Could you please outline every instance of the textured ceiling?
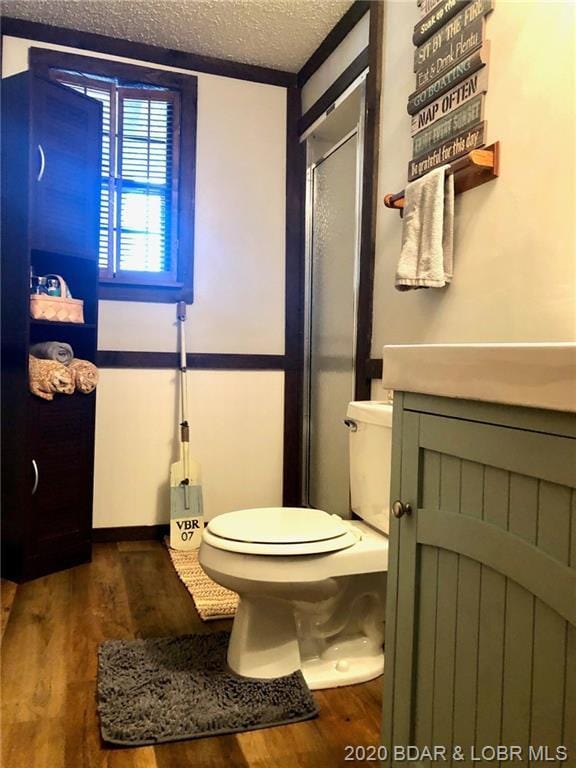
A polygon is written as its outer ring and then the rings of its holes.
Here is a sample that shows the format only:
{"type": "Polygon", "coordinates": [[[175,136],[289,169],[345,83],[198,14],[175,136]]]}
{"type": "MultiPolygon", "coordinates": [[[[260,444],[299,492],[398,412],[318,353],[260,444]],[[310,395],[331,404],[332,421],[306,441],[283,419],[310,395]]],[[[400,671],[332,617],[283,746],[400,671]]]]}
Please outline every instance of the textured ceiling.
{"type": "Polygon", "coordinates": [[[294,72],[298,71],[331,29],[351,5],[352,0],[2,0],[3,15],[96,33],[188,52],[222,58],[294,72]]]}

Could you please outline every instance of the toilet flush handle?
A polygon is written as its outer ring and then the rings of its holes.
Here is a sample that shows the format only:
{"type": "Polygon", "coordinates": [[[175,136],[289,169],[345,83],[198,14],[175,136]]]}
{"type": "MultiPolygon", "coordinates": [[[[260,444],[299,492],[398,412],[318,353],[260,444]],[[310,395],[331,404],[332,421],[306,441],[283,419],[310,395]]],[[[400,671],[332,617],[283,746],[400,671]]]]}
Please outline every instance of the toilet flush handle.
{"type": "Polygon", "coordinates": [[[412,506],[408,503],[404,503],[397,499],[392,505],[392,511],[395,518],[399,519],[405,515],[410,515],[412,512],[412,506]]]}
{"type": "Polygon", "coordinates": [[[348,428],[348,430],[352,432],[356,432],[358,430],[358,426],[357,422],[352,419],[347,418],[343,420],[344,425],[348,428]]]}

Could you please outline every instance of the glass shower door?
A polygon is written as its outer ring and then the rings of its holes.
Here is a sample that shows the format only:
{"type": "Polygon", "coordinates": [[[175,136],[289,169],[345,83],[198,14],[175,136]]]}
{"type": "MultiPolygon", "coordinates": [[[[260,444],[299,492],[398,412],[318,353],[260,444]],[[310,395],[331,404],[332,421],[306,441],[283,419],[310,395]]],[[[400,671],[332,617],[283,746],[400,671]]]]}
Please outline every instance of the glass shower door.
{"type": "Polygon", "coordinates": [[[310,177],[311,213],[309,240],[308,279],[308,385],[307,420],[308,434],[306,478],[307,482],[307,500],[310,506],[349,517],[348,433],[343,424],[348,402],[353,398],[354,380],[355,300],[357,234],[357,132],[353,132],[312,168],[310,177]]]}

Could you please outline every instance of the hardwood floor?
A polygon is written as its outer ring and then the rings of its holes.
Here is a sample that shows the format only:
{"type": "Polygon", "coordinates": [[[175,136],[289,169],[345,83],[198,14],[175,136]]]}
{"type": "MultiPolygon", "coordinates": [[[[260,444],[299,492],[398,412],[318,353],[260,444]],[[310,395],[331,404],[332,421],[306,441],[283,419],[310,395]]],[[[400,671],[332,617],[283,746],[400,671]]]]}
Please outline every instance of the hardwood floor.
{"type": "Polygon", "coordinates": [[[134,749],[109,748],[100,739],[95,697],[98,644],[106,639],[165,636],[230,628],[231,621],[201,622],[189,596],[173,570],[164,546],[157,541],[94,545],[93,563],[14,587],[9,581],[2,584],[3,651],[2,655],[2,768],[336,768],[351,765],[378,765],[374,762],[345,762],[345,744],[367,745],[379,743],[382,679],[346,688],[315,692],[321,715],[312,721],[251,732],[134,749]]]}

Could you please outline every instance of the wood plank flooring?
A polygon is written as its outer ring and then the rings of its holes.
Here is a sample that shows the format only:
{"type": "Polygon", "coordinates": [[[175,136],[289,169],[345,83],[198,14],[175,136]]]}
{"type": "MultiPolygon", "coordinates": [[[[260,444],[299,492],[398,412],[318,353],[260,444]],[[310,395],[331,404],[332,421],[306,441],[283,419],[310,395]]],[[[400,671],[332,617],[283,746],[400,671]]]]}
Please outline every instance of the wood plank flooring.
{"type": "MultiPolygon", "coordinates": [[[[321,715],[312,721],[258,731],[134,749],[109,748],[100,739],[95,697],[98,644],[106,639],[154,637],[229,629],[231,621],[201,622],[190,597],[174,572],[165,548],[158,542],[130,542],[94,545],[93,563],[14,587],[9,581],[2,584],[2,768],[338,768],[352,764],[345,760],[345,744],[374,745],[379,744],[382,680],[345,688],[314,692],[321,715]]],[[[351,765],[377,765],[357,761],[351,765]]]]}

